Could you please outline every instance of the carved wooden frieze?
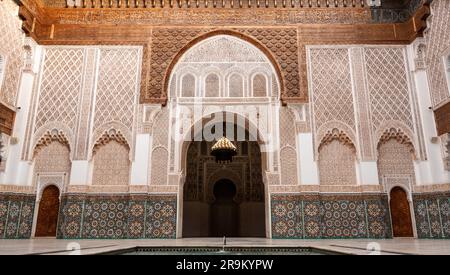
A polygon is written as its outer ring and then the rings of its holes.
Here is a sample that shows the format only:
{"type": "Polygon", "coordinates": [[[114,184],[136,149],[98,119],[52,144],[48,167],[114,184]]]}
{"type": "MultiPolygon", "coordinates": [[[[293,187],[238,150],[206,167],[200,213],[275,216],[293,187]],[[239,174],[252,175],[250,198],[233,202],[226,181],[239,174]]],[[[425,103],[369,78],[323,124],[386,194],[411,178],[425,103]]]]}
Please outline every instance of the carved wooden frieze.
{"type": "Polygon", "coordinates": [[[446,103],[446,104],[435,110],[435,118],[437,126],[438,134],[438,135],[442,135],[448,133],[450,133],[450,102],[446,103]]]}
{"type": "Polygon", "coordinates": [[[280,9],[270,8],[258,9],[253,9],[48,9],[48,14],[52,21],[59,24],[122,24],[145,25],[169,25],[173,26],[200,25],[218,26],[225,25],[281,25],[304,24],[357,24],[370,23],[371,19],[371,14],[369,8],[336,8],[332,9],[322,8],[296,9],[280,9]]]}

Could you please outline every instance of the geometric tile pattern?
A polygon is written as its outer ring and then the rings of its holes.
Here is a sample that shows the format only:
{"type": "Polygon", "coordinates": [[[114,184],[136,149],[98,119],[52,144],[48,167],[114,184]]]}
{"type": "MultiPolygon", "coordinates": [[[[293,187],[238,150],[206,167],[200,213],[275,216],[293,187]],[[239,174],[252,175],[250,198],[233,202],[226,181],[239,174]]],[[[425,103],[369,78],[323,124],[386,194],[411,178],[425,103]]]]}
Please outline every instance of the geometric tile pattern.
{"type": "Polygon", "coordinates": [[[450,239],[450,193],[436,193],[432,194],[413,194],[414,207],[418,238],[450,239]]]}
{"type": "Polygon", "coordinates": [[[277,194],[271,197],[272,238],[324,239],[347,238],[392,238],[389,209],[386,195],[299,195],[277,194]]]}
{"type": "Polygon", "coordinates": [[[19,194],[0,194],[0,239],[26,239],[31,237],[32,226],[34,213],[35,195],[19,194]]]}
{"type": "Polygon", "coordinates": [[[298,195],[272,195],[271,202],[271,207],[272,211],[271,215],[272,229],[272,238],[302,238],[304,235],[304,227],[303,222],[304,222],[302,214],[303,212],[302,204],[298,195]]]}
{"type": "MultiPolygon", "coordinates": [[[[313,239],[362,238],[392,238],[388,200],[386,195],[350,195],[344,194],[328,195],[273,194],[271,200],[272,238],[313,239]]],[[[156,238],[176,238],[177,197],[172,195],[72,195],[63,195],[59,217],[57,238],[74,239],[84,238],[88,239],[111,238],[121,239],[156,238]]],[[[450,235],[450,193],[432,193],[430,194],[413,194],[414,208],[418,238],[448,239],[450,235]]],[[[31,237],[35,199],[35,195],[0,193],[0,239],[26,239],[31,237]]]]}
{"type": "Polygon", "coordinates": [[[77,195],[71,194],[63,196],[59,217],[57,238],[74,239],[80,238],[87,239],[114,239],[157,238],[176,238],[177,197],[170,195],[77,195]]]}

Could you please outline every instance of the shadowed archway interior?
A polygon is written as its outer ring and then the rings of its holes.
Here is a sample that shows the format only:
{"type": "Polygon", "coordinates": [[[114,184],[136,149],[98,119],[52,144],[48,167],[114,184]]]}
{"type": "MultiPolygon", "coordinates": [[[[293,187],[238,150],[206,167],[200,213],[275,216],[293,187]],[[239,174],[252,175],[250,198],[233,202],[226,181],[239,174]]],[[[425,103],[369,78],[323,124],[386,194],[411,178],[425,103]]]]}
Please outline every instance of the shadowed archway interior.
{"type": "Polygon", "coordinates": [[[210,232],[209,236],[214,237],[220,237],[224,236],[235,237],[239,236],[239,206],[234,199],[237,193],[236,187],[233,182],[227,179],[222,179],[214,184],[214,193],[215,201],[211,204],[210,223],[210,232]]]}
{"type": "Polygon", "coordinates": [[[237,154],[231,163],[216,163],[215,158],[210,154],[214,142],[200,141],[191,142],[187,151],[186,179],[183,190],[183,237],[220,237],[224,236],[235,237],[266,237],[265,220],[265,206],[264,185],[262,179],[262,170],[261,151],[257,141],[236,141],[236,139],[230,138],[237,148],[237,154]]]}

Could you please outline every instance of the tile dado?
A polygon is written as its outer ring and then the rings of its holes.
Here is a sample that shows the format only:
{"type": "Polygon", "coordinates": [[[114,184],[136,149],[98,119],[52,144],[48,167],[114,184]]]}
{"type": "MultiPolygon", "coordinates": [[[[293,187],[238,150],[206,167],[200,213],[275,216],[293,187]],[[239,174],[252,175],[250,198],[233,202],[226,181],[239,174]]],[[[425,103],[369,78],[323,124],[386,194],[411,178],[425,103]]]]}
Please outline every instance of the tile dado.
{"type": "Polygon", "coordinates": [[[450,192],[443,193],[413,194],[414,208],[418,238],[450,239],[450,192]]]}
{"type": "MultiPolygon", "coordinates": [[[[271,199],[272,236],[276,239],[289,238],[310,239],[357,238],[391,238],[392,234],[387,194],[374,195],[342,194],[337,195],[325,194],[272,194],[271,199]]],[[[103,239],[176,238],[177,195],[119,195],[67,194],[62,197],[58,226],[58,238],[71,239],[103,239]]],[[[418,238],[450,239],[450,192],[413,194],[414,208],[418,238]]],[[[26,239],[31,237],[35,199],[35,195],[19,193],[0,193],[0,239],[26,239]]]]}
{"type": "Polygon", "coordinates": [[[35,199],[35,195],[26,194],[22,194],[0,193],[0,239],[26,239],[31,237],[35,199]]]}
{"type": "Polygon", "coordinates": [[[275,194],[271,196],[272,238],[324,239],[329,238],[391,238],[392,234],[389,209],[387,196],[382,194],[376,195],[303,195],[281,194],[275,194]]]}
{"type": "Polygon", "coordinates": [[[72,239],[117,239],[158,238],[176,238],[176,216],[177,197],[173,195],[91,195],[69,194],[63,196],[59,217],[57,238],[72,239]]]}

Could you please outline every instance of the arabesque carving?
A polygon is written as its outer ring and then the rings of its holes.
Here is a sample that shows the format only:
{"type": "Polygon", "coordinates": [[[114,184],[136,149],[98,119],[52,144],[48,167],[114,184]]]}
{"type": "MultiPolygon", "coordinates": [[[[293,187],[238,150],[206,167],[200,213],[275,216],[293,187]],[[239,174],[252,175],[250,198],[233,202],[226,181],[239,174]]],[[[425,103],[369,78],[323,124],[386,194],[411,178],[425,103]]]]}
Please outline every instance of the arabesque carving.
{"type": "Polygon", "coordinates": [[[57,129],[53,129],[45,132],[45,133],[37,142],[35,146],[34,154],[35,154],[44,147],[47,146],[53,142],[56,141],[64,145],[66,145],[70,147],[69,142],[67,138],[65,133],[62,131],[57,129]]]}
{"type": "Polygon", "coordinates": [[[389,129],[384,131],[382,135],[379,140],[378,147],[379,149],[381,145],[382,145],[386,143],[391,139],[395,139],[396,140],[401,144],[407,145],[411,153],[416,157],[415,149],[413,143],[409,137],[400,129],[392,128],[389,129]]]}
{"type": "Polygon", "coordinates": [[[335,140],[337,140],[344,145],[349,146],[356,154],[356,148],[353,142],[344,131],[335,128],[332,130],[327,131],[324,137],[323,137],[319,146],[319,151],[320,151],[322,147],[328,144],[329,144],[335,140]]]}
{"type": "Polygon", "coordinates": [[[103,146],[113,140],[117,142],[122,145],[126,146],[129,150],[129,145],[126,139],[120,130],[112,129],[108,129],[110,130],[105,131],[96,142],[93,148],[93,154],[95,154],[101,146],[103,146]]]}

